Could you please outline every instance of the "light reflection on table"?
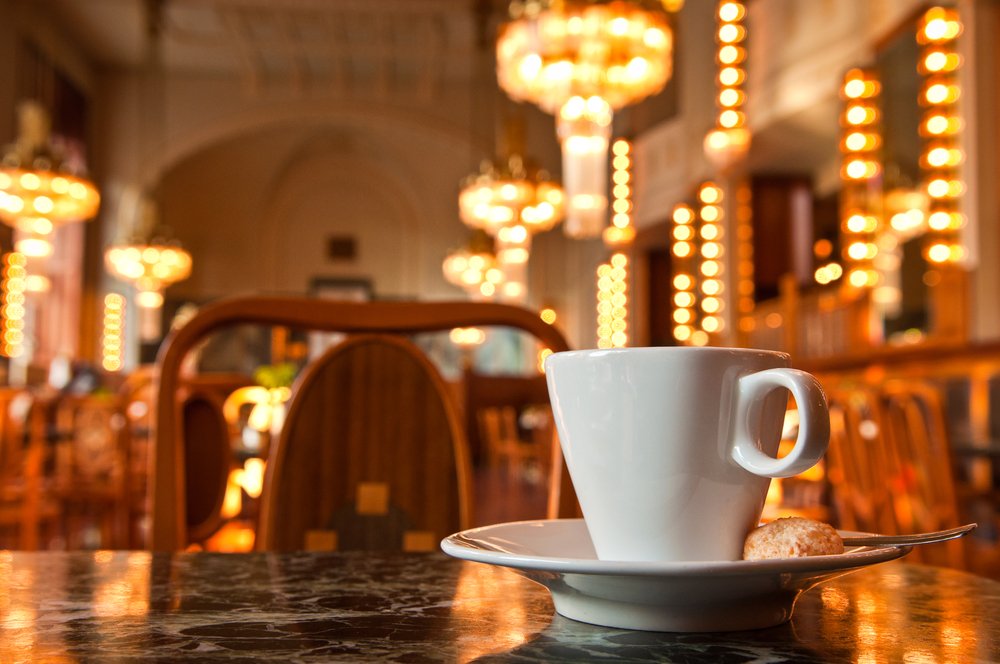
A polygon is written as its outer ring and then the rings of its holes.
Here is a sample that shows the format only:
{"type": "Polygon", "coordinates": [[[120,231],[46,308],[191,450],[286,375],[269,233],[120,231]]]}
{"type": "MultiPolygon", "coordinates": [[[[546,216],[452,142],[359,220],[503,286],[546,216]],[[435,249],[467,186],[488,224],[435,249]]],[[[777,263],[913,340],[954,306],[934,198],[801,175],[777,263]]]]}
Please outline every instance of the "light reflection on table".
{"type": "Polygon", "coordinates": [[[864,663],[1000,661],[1000,583],[950,570],[892,562],[829,581],[801,596],[791,623],[765,630],[720,634],[664,634],[616,630],[583,624],[554,615],[547,591],[507,570],[451,560],[439,554],[151,554],[147,552],[47,553],[0,553],[0,661],[76,661],[138,659],[152,655],[170,661],[386,661],[584,661],[606,658],[694,662],[747,661],[792,662],[847,661],[864,663]]]}

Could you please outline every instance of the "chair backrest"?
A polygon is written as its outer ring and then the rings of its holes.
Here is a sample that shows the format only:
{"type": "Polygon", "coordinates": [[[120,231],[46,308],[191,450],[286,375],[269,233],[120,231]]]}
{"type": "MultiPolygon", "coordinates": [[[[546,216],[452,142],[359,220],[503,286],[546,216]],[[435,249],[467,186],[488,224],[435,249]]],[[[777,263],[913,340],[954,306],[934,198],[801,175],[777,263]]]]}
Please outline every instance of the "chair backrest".
{"type": "Polygon", "coordinates": [[[196,542],[206,540],[223,524],[222,509],[231,462],[229,426],[223,415],[223,397],[213,391],[202,386],[186,386],[181,393],[181,421],[184,446],[184,473],[187,480],[185,487],[185,521],[189,540],[196,542]]]}
{"type": "Polygon", "coordinates": [[[540,405],[548,405],[549,401],[547,388],[544,375],[520,376],[485,374],[468,369],[463,374],[464,399],[467,430],[469,434],[473,462],[481,461],[488,453],[488,446],[482,429],[480,412],[492,408],[512,407],[518,412],[540,405]]]}
{"type": "Polygon", "coordinates": [[[471,471],[463,426],[439,373],[417,347],[405,339],[382,335],[357,335],[332,348],[308,366],[297,381],[278,443],[271,448],[264,487],[256,548],[264,550],[339,549],[432,550],[445,535],[471,526],[471,471]]]}
{"type": "MultiPolygon", "coordinates": [[[[182,435],[180,389],[183,383],[181,372],[186,355],[212,332],[236,324],[258,324],[306,330],[355,334],[387,334],[410,335],[420,332],[446,331],[456,327],[483,326],[503,326],[526,331],[554,352],[570,349],[564,338],[556,328],[545,323],[533,312],[514,306],[480,302],[382,302],[362,303],[299,297],[248,296],[222,300],[204,307],[185,324],[172,332],[162,347],[157,361],[158,377],[150,490],[153,517],[150,546],[157,551],[182,549],[190,540],[185,517],[188,476],[185,471],[187,450],[182,435]]],[[[553,473],[552,487],[560,487],[560,463],[553,473]]]]}
{"type": "MultiPolygon", "coordinates": [[[[895,496],[895,512],[900,532],[923,532],[960,526],[950,442],[945,421],[945,408],[941,394],[934,386],[917,381],[890,381],[882,389],[885,429],[892,471],[890,488],[895,496]]],[[[921,548],[916,557],[924,562],[959,567],[965,567],[964,541],[955,540],[937,546],[921,548]]]]}
{"type": "Polygon", "coordinates": [[[826,475],[832,489],[831,499],[838,526],[847,530],[882,532],[888,529],[897,530],[892,507],[892,496],[885,481],[886,457],[882,420],[883,414],[878,394],[874,389],[862,386],[827,390],[831,424],[830,443],[825,457],[826,475]]]}
{"type": "MultiPolygon", "coordinates": [[[[878,386],[854,386],[849,389],[828,389],[831,417],[831,440],[826,459],[833,503],[839,526],[846,529],[893,534],[930,531],[959,525],[949,441],[944,416],[944,405],[940,394],[933,386],[917,381],[891,381],[878,386]]],[[[921,547],[912,554],[916,560],[958,567],[965,567],[963,542],[954,541],[930,547],[921,547]]]]}

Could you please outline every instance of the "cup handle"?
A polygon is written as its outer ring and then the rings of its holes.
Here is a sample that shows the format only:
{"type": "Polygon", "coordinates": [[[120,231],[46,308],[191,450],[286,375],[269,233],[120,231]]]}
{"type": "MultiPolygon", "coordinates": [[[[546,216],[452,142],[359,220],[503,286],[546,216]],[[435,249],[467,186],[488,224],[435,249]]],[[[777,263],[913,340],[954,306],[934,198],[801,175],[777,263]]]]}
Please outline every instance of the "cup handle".
{"type": "Polygon", "coordinates": [[[756,475],[777,478],[789,477],[799,474],[816,464],[825,452],[829,441],[830,425],[826,396],[817,380],[810,374],[800,370],[785,368],[776,368],[745,375],[739,379],[734,428],[734,442],[731,453],[732,458],[746,470],[756,475]],[[780,459],[769,456],[757,447],[753,433],[759,423],[765,397],[774,390],[782,387],[788,389],[795,398],[800,418],[797,438],[791,451],[780,459]]]}

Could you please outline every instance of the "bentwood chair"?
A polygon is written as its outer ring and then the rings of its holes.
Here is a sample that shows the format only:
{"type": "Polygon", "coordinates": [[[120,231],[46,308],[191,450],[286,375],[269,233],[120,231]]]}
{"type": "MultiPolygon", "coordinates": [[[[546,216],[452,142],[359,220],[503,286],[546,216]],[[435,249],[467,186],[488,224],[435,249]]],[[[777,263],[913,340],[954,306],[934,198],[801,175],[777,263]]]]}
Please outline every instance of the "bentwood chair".
{"type": "Polygon", "coordinates": [[[297,381],[281,433],[269,456],[256,543],[259,550],[433,550],[444,536],[471,525],[471,469],[463,426],[441,375],[412,342],[388,335],[357,335],[331,348],[303,371],[297,381]]]}
{"type": "MultiPolygon", "coordinates": [[[[917,381],[891,381],[879,386],[859,385],[828,389],[831,420],[831,442],[826,456],[827,474],[831,487],[833,506],[840,528],[890,534],[933,531],[957,526],[960,522],[952,472],[950,448],[941,395],[933,386],[917,381]]],[[[920,547],[911,555],[925,562],[965,568],[964,541],[955,540],[939,545],[920,547]]]]}
{"type": "MultiPolygon", "coordinates": [[[[168,337],[159,354],[151,480],[152,515],[151,547],[155,550],[184,549],[191,540],[186,520],[186,500],[193,477],[185,471],[198,462],[186,459],[196,448],[185,442],[181,424],[182,368],[189,353],[212,333],[239,324],[265,325],[306,331],[346,333],[349,340],[328,351],[301,372],[290,403],[285,429],[272,450],[262,501],[261,547],[299,548],[330,545],[334,529],[341,545],[349,528],[359,533],[358,515],[373,511],[392,516],[392,505],[417,489],[397,488],[391,456],[385,450],[367,455],[365,442],[384,422],[370,410],[381,407],[384,414],[396,416],[368,395],[348,396],[346,390],[355,383],[369,390],[380,387],[397,400],[390,408],[409,410],[411,422],[427,400],[443,402],[431,423],[420,423],[426,430],[451,431],[449,396],[406,338],[415,334],[471,326],[501,326],[526,332],[555,353],[569,348],[562,334],[530,311],[507,305],[478,302],[348,302],[299,297],[245,296],[210,303],[168,337]],[[324,454],[312,464],[330,464],[310,480],[326,481],[331,468],[350,454],[347,479],[338,485],[336,501],[323,504],[312,520],[294,524],[294,528],[275,528],[281,519],[296,519],[291,511],[309,501],[328,500],[308,492],[324,487],[298,487],[301,476],[283,476],[283,468],[299,467],[314,454],[324,454]],[[368,362],[392,368],[381,383],[366,380],[368,362]],[[419,384],[421,393],[405,392],[419,384]],[[322,412],[327,405],[338,414],[322,412]]],[[[457,447],[435,446],[433,454],[449,460],[457,478],[442,486],[427,485],[424,490],[458,494],[453,505],[443,508],[459,527],[469,524],[469,492],[462,477],[464,434],[459,431],[457,447]]],[[[428,463],[441,464],[440,460],[422,460],[420,451],[409,450],[399,456],[400,467],[409,467],[416,487],[428,463]]],[[[558,502],[576,499],[560,490],[562,463],[553,465],[549,512],[556,515],[558,502]]],[[[412,542],[424,542],[434,529],[417,523],[407,526],[408,511],[401,506],[400,523],[412,542]]]]}

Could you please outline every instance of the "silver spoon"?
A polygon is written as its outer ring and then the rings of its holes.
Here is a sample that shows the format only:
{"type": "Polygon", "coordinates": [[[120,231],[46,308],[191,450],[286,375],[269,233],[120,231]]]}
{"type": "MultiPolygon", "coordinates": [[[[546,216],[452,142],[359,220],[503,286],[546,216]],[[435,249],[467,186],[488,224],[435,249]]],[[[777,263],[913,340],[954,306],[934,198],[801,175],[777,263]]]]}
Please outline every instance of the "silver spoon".
{"type": "Polygon", "coordinates": [[[857,546],[888,546],[915,545],[940,542],[962,537],[977,527],[978,523],[971,523],[953,529],[917,534],[893,535],[881,535],[875,534],[843,537],[844,547],[857,546]]]}

